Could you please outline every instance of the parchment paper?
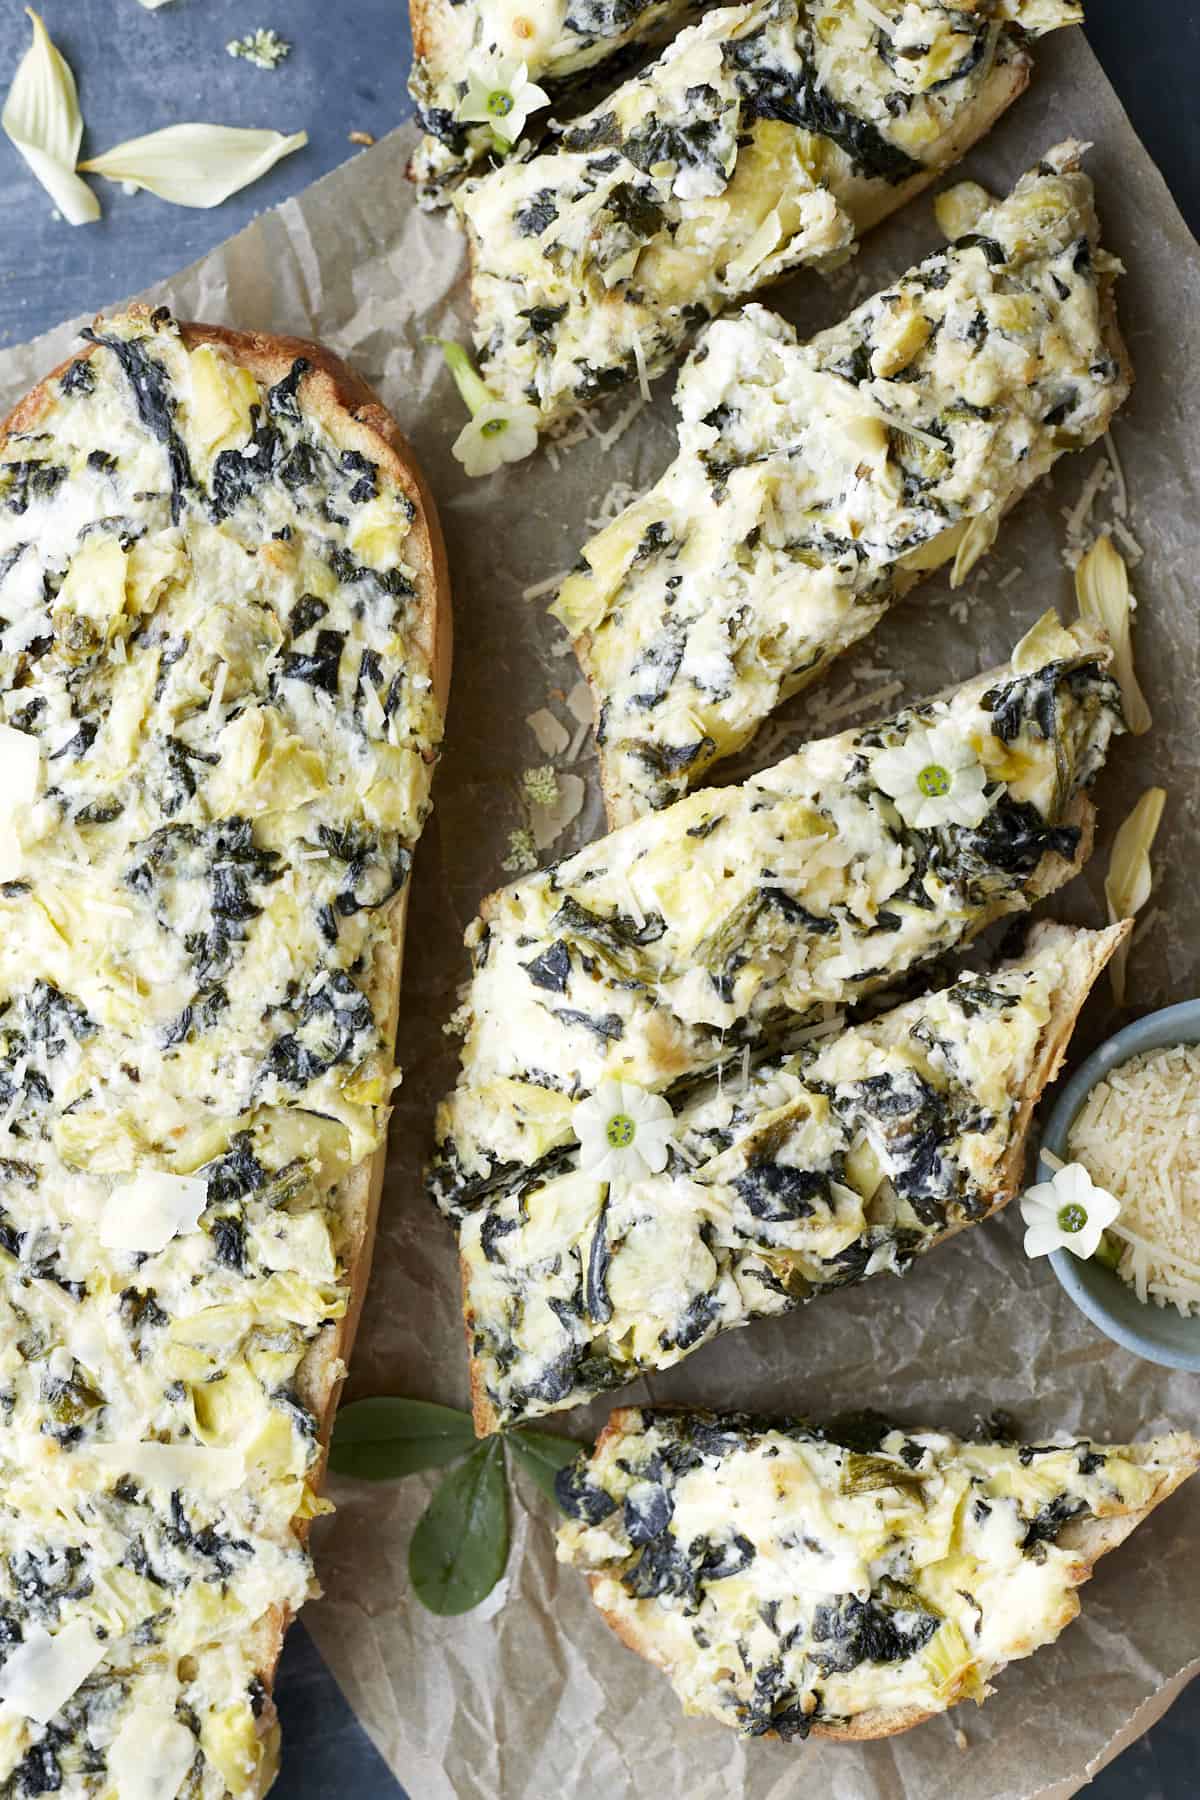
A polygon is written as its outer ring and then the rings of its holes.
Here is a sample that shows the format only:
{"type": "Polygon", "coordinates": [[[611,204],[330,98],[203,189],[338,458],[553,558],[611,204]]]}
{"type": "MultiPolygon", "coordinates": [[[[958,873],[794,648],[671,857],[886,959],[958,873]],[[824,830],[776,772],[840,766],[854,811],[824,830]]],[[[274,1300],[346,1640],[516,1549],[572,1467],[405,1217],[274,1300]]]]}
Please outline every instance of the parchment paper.
{"type": "MultiPolygon", "coordinates": [[[[862,1747],[744,1744],[712,1722],[685,1721],[665,1681],[619,1646],[591,1608],[582,1579],[554,1564],[549,1504],[521,1487],[507,1584],[479,1611],[456,1620],[434,1619],[408,1593],[406,1544],[432,1483],[333,1484],[339,1514],[315,1539],[326,1596],[305,1618],[361,1720],[414,1800],[601,1800],[671,1795],[779,1800],[808,1793],[867,1800],[1016,1800],[1075,1791],[1140,1708],[1199,1657],[1200,1482],[1182,1491],[1105,1564],[1084,1595],[1084,1615],[1055,1646],[1008,1670],[986,1709],[963,1708],[902,1738],[862,1747]]],[[[416,864],[399,1050],[408,1073],[399,1098],[375,1270],[350,1388],[465,1402],[466,1376],[452,1235],[421,1194],[434,1102],[452,1080],[457,1045],[441,1032],[468,969],[460,935],[500,872],[509,831],[520,825],[519,772],[546,760],[523,721],[577,680],[560,631],[521,590],[572,563],[609,484],[648,485],[671,455],[670,380],[659,382],[654,405],[608,450],[593,438],[564,454],[557,473],[543,456],[483,483],[469,484],[449,454],[463,412],[426,334],[467,336],[461,240],[442,220],[418,213],[402,175],[411,137],[404,130],[255,224],[153,294],[187,317],[322,337],[375,384],[412,439],[441,503],[456,585],[457,668],[435,814],[416,864]]],[[[1109,838],[1140,790],[1159,780],[1170,794],[1156,855],[1158,917],[1131,958],[1131,996],[1140,1010],[1194,994],[1200,957],[1200,897],[1195,876],[1200,769],[1194,722],[1200,638],[1195,609],[1200,411],[1196,317],[1200,253],[1079,32],[1043,45],[1034,86],[966,167],[998,192],[1063,136],[1089,137],[1106,243],[1127,262],[1118,301],[1139,381],[1115,434],[1144,560],[1136,570],[1138,663],[1156,718],[1150,737],[1118,742],[1099,788],[1103,833],[1088,876],[1052,903],[1060,915],[1098,924],[1109,838]]],[[[1061,1427],[1119,1439],[1197,1422],[1196,1380],[1140,1363],[1102,1338],[1063,1296],[1047,1264],[1024,1260],[1016,1209],[928,1257],[901,1281],[886,1277],[717,1341],[670,1373],[620,1396],[821,1413],[870,1403],[907,1421],[967,1428],[1002,1406],[1033,1436],[1061,1427]]],[[[766,741],[777,755],[808,734],[852,678],[866,695],[898,677],[912,698],[996,663],[1045,606],[1072,607],[1061,511],[1077,499],[1093,458],[1069,458],[1004,527],[986,579],[971,578],[965,609],[938,579],[922,588],[766,741]]],[[[852,275],[833,287],[801,276],[770,299],[808,330],[844,312],[859,268],[881,282],[938,242],[928,199],[871,237],[852,275]]],[[[71,346],[69,328],[0,355],[0,399],[13,400],[71,346]]],[[[589,802],[558,854],[601,829],[590,748],[582,753],[589,802]]],[[[1090,1005],[1076,1053],[1114,1024],[1106,989],[1090,1005]]],[[[602,1413],[543,1421],[584,1436],[602,1413]]]]}

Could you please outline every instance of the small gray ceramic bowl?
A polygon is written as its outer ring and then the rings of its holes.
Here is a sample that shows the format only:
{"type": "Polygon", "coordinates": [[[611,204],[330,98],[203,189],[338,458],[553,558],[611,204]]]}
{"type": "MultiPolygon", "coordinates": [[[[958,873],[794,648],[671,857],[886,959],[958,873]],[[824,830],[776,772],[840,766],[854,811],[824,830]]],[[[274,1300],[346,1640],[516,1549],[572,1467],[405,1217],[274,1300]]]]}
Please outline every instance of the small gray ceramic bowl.
{"type": "MultiPolygon", "coordinates": [[[[1183,1317],[1175,1308],[1140,1302],[1131,1287],[1095,1260],[1082,1260],[1066,1250],[1057,1250],[1049,1258],[1059,1282],[1078,1307],[1108,1337],[1140,1357],[1160,1365],[1200,1372],[1200,1317],[1183,1317]]],[[[1067,1143],[1070,1127],[1092,1088],[1114,1068],[1140,1053],[1179,1044],[1200,1042],[1200,998],[1168,1007],[1135,1021],[1102,1044],[1064,1085],[1045,1125],[1040,1146],[1062,1161],[1069,1160],[1067,1143]]],[[[1039,1155],[1038,1180],[1049,1181],[1054,1173],[1049,1164],[1039,1155]]]]}

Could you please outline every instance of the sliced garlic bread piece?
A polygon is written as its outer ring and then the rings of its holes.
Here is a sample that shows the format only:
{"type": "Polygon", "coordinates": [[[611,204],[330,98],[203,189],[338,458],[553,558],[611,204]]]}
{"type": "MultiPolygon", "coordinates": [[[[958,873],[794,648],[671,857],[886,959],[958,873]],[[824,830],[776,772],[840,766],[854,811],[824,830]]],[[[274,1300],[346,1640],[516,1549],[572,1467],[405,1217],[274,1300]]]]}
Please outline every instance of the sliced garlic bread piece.
{"type": "Polygon", "coordinates": [[[1098,439],[1129,392],[1130,370],[1111,300],[1114,263],[1101,249],[1091,181],[1078,169],[1078,144],[1058,146],[954,242],[863,303],[840,324],[801,344],[785,321],[755,305],[709,327],[678,384],[679,454],[659,482],[587,544],[552,609],[569,630],[595,698],[605,798],[613,825],[673,801],[749,740],[776,706],[822,674],[833,658],[870,633],[888,608],[933,568],[952,563],[955,583],[991,547],[1003,516],[1060,456],[1098,439]]]}
{"type": "Polygon", "coordinates": [[[1104,643],[1082,625],[1065,632],[1051,616],[1019,645],[1013,664],[882,723],[817,742],[740,786],[697,792],[489,898],[466,936],[474,961],[462,1070],[456,1090],[439,1112],[432,1190],[447,1212],[467,1210],[494,1184],[512,1179],[573,1142],[572,1108],[607,1078],[662,1092],[731,1062],[822,1004],[850,1003],[1063,883],[1089,850],[1092,811],[1083,791],[1101,765],[1121,713],[1104,643]],[[893,800],[907,770],[947,792],[927,806],[918,790],[893,800]]]}
{"type": "Polygon", "coordinates": [[[699,326],[733,302],[802,265],[831,268],[847,257],[858,235],[913,196],[963,154],[1025,86],[1030,68],[1022,39],[1079,20],[1078,6],[1053,0],[980,1],[966,10],[927,0],[753,0],[714,11],[678,36],[653,65],[557,132],[550,146],[462,184],[454,198],[470,240],[475,336],[489,387],[505,402],[533,401],[545,430],[615,389],[668,367],[699,326]]]}
{"type": "Polygon", "coordinates": [[[365,384],[318,345],[193,325],[139,309],[98,321],[86,345],[17,407],[0,437],[0,849],[0,1192],[0,1608],[4,1616],[0,1782],[14,1793],[129,1794],[147,1765],[196,1800],[263,1794],[279,1757],[271,1685],[285,1627],[314,1584],[305,1542],[366,1277],[383,1171],[409,867],[428,810],[449,674],[449,592],[437,516],[405,441],[365,384]]]}
{"type": "MultiPolygon", "coordinates": [[[[407,170],[424,207],[447,205],[455,186],[477,165],[501,153],[487,125],[460,122],[456,115],[466,95],[472,63],[501,72],[525,68],[527,79],[539,85],[557,105],[565,103],[586,83],[617,77],[619,71],[696,19],[710,0],[577,0],[541,0],[533,7],[520,0],[408,0],[415,53],[408,85],[424,135],[407,170]]],[[[522,141],[543,131],[548,115],[539,111],[520,134],[522,141]]]]}
{"type": "Polygon", "coordinates": [[[670,1164],[621,1188],[597,1180],[572,1153],[566,1168],[493,1197],[464,1219],[460,1233],[464,1309],[479,1435],[535,1415],[573,1406],[646,1373],[671,1366],[720,1333],[885,1271],[903,1273],[917,1256],[1001,1208],[1020,1188],[1032,1110],[1062,1061],[1076,1018],[1099,972],[1131,927],[1094,932],[1046,923],[1035,927],[1023,958],[829,1035],[689,1096],[677,1111],[670,1164]]]}
{"type": "Polygon", "coordinates": [[[1080,1611],[1077,1591],[1101,1556],[1120,1543],[1200,1465],[1200,1440],[1182,1432],[1123,1446],[1063,1438],[1035,1444],[962,1442],[939,1430],[894,1428],[870,1415],[822,1428],[797,1420],[622,1408],[613,1414],[593,1453],[564,1470],[557,1487],[570,1521],[558,1530],[558,1559],[585,1572],[601,1614],[623,1642],[667,1673],[687,1712],[711,1716],[746,1735],[855,1741],[895,1735],[969,1697],[981,1702],[1005,1665],[1054,1640],[1080,1611]]]}

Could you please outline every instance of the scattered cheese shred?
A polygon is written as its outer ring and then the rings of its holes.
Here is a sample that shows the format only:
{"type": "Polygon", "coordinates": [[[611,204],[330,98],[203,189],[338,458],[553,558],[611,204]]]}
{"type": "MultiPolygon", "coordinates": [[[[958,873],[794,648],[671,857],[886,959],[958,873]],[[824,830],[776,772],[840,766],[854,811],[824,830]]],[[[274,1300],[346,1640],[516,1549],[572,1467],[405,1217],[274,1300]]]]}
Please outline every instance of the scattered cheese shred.
{"type": "Polygon", "coordinates": [[[561,570],[539,582],[527,586],[522,592],[523,601],[530,602],[543,598],[550,593],[557,592],[571,573],[570,569],[561,570]]]}
{"type": "Polygon", "coordinates": [[[1185,1316],[1200,1315],[1200,1045],[1183,1044],[1141,1054],[1114,1070],[1092,1090],[1070,1129],[1069,1154],[1085,1166],[1094,1180],[1121,1201],[1121,1214],[1108,1233],[1122,1247],[1118,1273],[1135,1288],[1140,1300],[1175,1306],[1185,1316]]]}
{"type": "Polygon", "coordinates": [[[649,383],[645,354],[639,334],[635,332],[633,339],[633,351],[637,372],[638,383],[641,397],[644,402],[649,402],[651,398],[651,391],[649,383]]]}
{"type": "Polygon", "coordinates": [[[617,416],[612,426],[605,432],[596,434],[601,448],[606,451],[612,448],[626,432],[645,407],[648,394],[638,393],[617,416]]]}

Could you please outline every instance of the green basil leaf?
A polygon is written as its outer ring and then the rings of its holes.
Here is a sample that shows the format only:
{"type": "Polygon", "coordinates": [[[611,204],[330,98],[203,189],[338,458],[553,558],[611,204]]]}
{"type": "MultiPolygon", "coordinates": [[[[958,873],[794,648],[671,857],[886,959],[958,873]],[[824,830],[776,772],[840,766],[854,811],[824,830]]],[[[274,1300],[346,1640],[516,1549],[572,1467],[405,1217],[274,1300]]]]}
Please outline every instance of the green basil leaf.
{"type": "Polygon", "coordinates": [[[409,1573],[415,1593],[429,1610],[442,1616],[463,1614],[481,1603],[504,1574],[509,1552],[509,1523],[503,1440],[496,1435],[484,1441],[443,1479],[413,1533],[409,1553],[409,1573]]]}
{"type": "Polygon", "coordinates": [[[477,1443],[470,1415],[452,1408],[417,1400],[382,1397],[362,1400],[343,1409],[337,1417],[329,1461],[335,1473],[371,1480],[393,1479],[446,1464],[469,1454],[477,1443]]]}
{"type": "Polygon", "coordinates": [[[520,1428],[508,1434],[508,1442],[525,1472],[556,1505],[555,1477],[558,1471],[571,1462],[586,1447],[577,1442],[554,1434],[524,1428],[520,1428]]]}

